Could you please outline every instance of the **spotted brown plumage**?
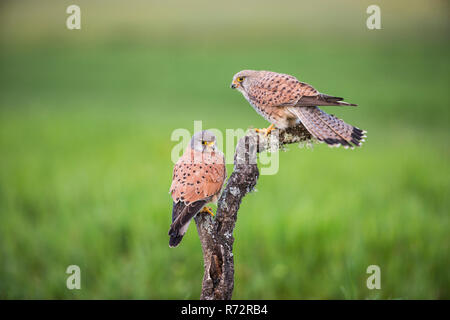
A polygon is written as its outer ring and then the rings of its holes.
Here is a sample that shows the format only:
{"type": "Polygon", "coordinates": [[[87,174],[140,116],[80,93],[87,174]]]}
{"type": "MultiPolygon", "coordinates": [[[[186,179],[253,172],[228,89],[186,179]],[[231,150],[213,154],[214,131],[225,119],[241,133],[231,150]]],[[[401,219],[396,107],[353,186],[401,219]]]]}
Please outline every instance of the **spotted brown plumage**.
{"type": "Polygon", "coordinates": [[[172,183],[170,189],[173,201],[172,222],[169,232],[170,239],[169,246],[174,247],[178,245],[182,239],[187,229],[192,218],[210,202],[216,202],[226,178],[226,170],[224,156],[222,152],[216,148],[215,144],[216,138],[210,131],[203,131],[195,134],[192,138],[190,144],[174,166],[172,183]]]}
{"type": "Polygon", "coordinates": [[[342,120],[321,110],[316,106],[357,106],[346,102],[342,98],[320,93],[310,85],[301,81],[290,75],[267,71],[243,70],[234,75],[231,87],[240,91],[258,113],[278,128],[283,129],[301,124],[309,131],[314,138],[331,146],[337,146],[342,145],[346,147],[360,146],[364,140],[366,132],[356,127],[349,125],[342,120]]]}

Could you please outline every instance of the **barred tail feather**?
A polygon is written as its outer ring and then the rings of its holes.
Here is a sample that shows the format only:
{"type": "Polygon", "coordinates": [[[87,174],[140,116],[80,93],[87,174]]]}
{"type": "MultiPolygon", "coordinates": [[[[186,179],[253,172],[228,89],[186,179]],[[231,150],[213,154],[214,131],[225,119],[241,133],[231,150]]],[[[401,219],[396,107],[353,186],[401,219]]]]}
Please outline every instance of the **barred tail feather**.
{"type": "Polygon", "coordinates": [[[184,235],[184,234],[182,235],[176,235],[172,236],[171,234],[169,241],[169,247],[173,248],[174,247],[178,246],[182,239],[184,235]]]}
{"type": "Polygon", "coordinates": [[[296,115],[309,132],[317,139],[326,143],[331,146],[337,146],[341,145],[347,148],[349,147],[360,146],[364,140],[366,131],[360,129],[346,123],[333,115],[328,114],[316,107],[292,107],[288,110],[296,115]]]}
{"type": "Polygon", "coordinates": [[[172,223],[169,230],[168,235],[170,236],[169,241],[169,247],[176,247],[181,241],[189,225],[191,220],[203,207],[207,202],[204,200],[200,200],[186,205],[183,201],[173,203],[172,219],[172,223]]]}

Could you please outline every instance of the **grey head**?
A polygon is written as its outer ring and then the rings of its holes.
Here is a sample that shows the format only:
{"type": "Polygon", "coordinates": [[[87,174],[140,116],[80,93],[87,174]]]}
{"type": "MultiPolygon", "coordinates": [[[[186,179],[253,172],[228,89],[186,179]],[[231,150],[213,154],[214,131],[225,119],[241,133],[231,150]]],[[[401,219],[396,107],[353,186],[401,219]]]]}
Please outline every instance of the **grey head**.
{"type": "Polygon", "coordinates": [[[246,92],[253,83],[259,81],[259,79],[261,75],[265,71],[247,70],[242,70],[235,74],[232,81],[231,86],[232,89],[236,89],[241,92],[246,92]]]}
{"type": "Polygon", "coordinates": [[[216,150],[216,137],[211,131],[205,130],[195,133],[192,138],[190,144],[191,149],[202,152],[212,152],[216,150]]]}

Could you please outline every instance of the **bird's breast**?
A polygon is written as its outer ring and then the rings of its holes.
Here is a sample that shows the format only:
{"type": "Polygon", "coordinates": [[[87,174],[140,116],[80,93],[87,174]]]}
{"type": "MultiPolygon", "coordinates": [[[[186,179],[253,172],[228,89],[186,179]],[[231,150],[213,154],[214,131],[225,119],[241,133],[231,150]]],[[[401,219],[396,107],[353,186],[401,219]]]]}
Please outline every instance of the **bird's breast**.
{"type": "Polygon", "coordinates": [[[274,124],[278,128],[283,129],[289,126],[289,120],[288,122],[289,113],[287,112],[285,107],[273,106],[260,104],[254,101],[248,97],[246,97],[251,106],[255,109],[255,111],[268,121],[274,124]]]}

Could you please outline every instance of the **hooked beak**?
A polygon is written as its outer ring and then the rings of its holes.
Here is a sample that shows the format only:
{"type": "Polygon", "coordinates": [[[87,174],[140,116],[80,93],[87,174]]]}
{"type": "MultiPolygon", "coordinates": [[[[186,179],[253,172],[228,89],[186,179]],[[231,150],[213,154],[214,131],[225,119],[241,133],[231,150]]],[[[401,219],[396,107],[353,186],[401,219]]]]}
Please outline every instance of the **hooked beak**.
{"type": "Polygon", "coordinates": [[[236,81],[234,79],[230,87],[233,89],[236,89],[240,84],[236,81]]]}
{"type": "Polygon", "coordinates": [[[212,142],[207,142],[206,145],[206,151],[207,149],[210,153],[211,152],[215,151],[215,141],[210,141],[212,142]]]}

